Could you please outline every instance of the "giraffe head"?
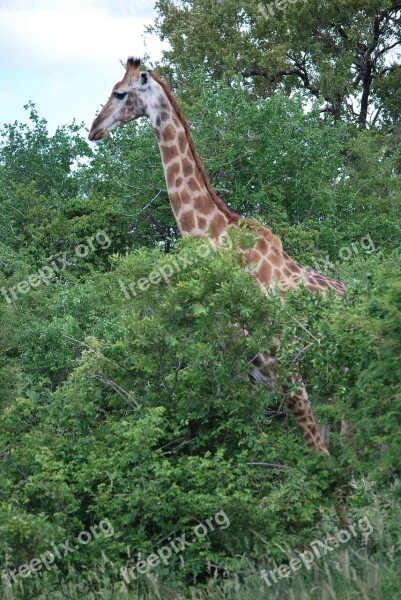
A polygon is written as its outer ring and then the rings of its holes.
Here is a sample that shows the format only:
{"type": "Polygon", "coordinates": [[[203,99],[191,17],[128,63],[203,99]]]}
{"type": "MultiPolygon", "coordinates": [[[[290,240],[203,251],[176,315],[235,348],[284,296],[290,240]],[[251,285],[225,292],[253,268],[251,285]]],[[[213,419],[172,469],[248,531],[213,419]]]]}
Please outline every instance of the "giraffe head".
{"type": "Polygon", "coordinates": [[[142,116],[148,116],[148,112],[151,84],[151,77],[149,72],[140,71],[140,59],[134,58],[129,58],[127,62],[126,71],[123,79],[115,85],[109,99],[93,123],[90,131],[89,138],[92,141],[96,141],[106,138],[109,132],[118,127],[126,124],[142,116]]]}

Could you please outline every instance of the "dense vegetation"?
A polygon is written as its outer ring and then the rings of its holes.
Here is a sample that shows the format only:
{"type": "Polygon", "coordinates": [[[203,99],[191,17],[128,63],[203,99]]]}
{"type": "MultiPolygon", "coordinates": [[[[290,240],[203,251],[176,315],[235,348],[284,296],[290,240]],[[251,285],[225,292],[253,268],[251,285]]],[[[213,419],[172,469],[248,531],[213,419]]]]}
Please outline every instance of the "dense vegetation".
{"type": "Polygon", "coordinates": [[[371,53],[380,52],[399,36],[399,5],[395,2],[347,2],[333,15],[327,2],[298,3],[265,22],[255,2],[245,2],[240,12],[233,1],[176,3],[160,0],[158,29],[173,45],[163,64],[192,124],[194,138],[216,191],[233,210],[259,219],[281,237],[284,247],[297,261],[347,283],[345,300],[296,291],[284,306],[274,293],[267,299],[240,267],[235,244],[217,252],[193,240],[179,240],[167,195],[156,141],[149,124],[140,121],[118,131],[96,148],[88,146],[84,129],[76,124],[61,127],[52,135],[32,104],[27,105],[31,123],[2,126],[0,152],[0,569],[3,573],[2,598],[222,598],[242,600],[267,597],[303,599],[399,598],[397,576],[400,566],[401,340],[401,127],[396,63],[381,63],[373,69],[367,113],[348,110],[352,63],[378,22],[385,30],[371,53]],[[295,371],[302,371],[319,421],[330,425],[330,459],[308,450],[276,393],[248,381],[249,361],[281,331],[279,380],[286,382],[295,371]],[[374,531],[356,538],[269,589],[259,572],[283,563],[339,529],[333,507],[338,481],[346,483],[352,523],[367,519],[374,531]],[[101,533],[35,575],[21,576],[10,586],[10,572],[51,551],[102,523],[101,533]],[[193,539],[196,526],[209,522],[209,532],[142,575],[140,561],[179,538],[193,539]],[[296,75],[271,78],[271,68],[281,69],[292,43],[294,56],[301,53],[315,78],[313,91],[296,75]],[[204,14],[225,40],[225,52],[216,53],[217,40],[198,25],[204,14]],[[166,274],[142,292],[132,285],[153,272],[166,274]],[[268,71],[254,79],[242,69],[262,68],[268,71]],[[305,46],[308,27],[316,33],[316,43],[305,46]],[[324,44],[344,44],[334,52],[338,66],[324,44]],[[244,326],[250,335],[241,338],[233,322],[244,326]],[[274,31],[270,49],[261,43],[274,31]],[[346,435],[340,421],[345,418],[351,426],[346,435]],[[305,16],[302,33],[295,15],[305,16]]]}

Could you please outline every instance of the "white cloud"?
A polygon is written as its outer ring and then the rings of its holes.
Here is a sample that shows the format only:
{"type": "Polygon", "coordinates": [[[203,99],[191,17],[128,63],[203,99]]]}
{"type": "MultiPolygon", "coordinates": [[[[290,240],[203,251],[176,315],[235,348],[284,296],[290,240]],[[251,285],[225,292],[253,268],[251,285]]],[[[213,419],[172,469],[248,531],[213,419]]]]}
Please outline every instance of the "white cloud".
{"type": "Polygon", "coordinates": [[[160,56],[160,42],[149,39],[149,46],[145,47],[143,37],[145,26],[151,22],[152,18],[140,16],[136,18],[120,15],[111,15],[104,9],[90,10],[91,0],[86,0],[80,8],[75,8],[75,2],[67,3],[62,0],[61,4],[53,5],[53,8],[44,8],[37,10],[26,8],[16,13],[12,11],[1,11],[0,28],[0,67],[27,67],[31,70],[41,70],[51,65],[56,65],[61,68],[79,64],[99,64],[104,60],[114,60],[118,57],[123,59],[132,54],[143,55],[145,51],[160,56]]]}
{"type": "Polygon", "coordinates": [[[0,97],[0,123],[17,119],[27,120],[21,107],[30,99],[37,103],[40,115],[48,118],[52,126],[68,122],[75,116],[78,121],[87,120],[106,99],[112,87],[124,74],[119,62],[131,55],[143,56],[146,52],[153,62],[161,57],[162,44],[157,38],[149,36],[143,37],[145,26],[153,22],[156,14],[153,8],[153,0],[70,0],[0,0],[0,75],[3,91],[0,97]]]}

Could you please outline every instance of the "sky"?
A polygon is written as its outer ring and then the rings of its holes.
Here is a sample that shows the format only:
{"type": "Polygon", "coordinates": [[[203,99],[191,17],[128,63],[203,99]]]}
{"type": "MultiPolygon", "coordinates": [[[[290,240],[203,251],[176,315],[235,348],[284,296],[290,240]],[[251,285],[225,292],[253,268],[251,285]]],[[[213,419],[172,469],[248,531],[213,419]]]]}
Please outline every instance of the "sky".
{"type": "Polygon", "coordinates": [[[114,84],[122,78],[124,70],[120,62],[132,55],[142,57],[146,53],[151,58],[146,67],[161,58],[163,45],[156,36],[144,35],[146,25],[153,23],[156,16],[154,6],[155,0],[0,0],[0,125],[16,121],[28,122],[28,113],[23,107],[30,100],[36,104],[39,116],[48,120],[50,133],[59,125],[68,124],[75,118],[78,123],[84,122],[89,129],[96,113],[107,100],[114,84]]]}

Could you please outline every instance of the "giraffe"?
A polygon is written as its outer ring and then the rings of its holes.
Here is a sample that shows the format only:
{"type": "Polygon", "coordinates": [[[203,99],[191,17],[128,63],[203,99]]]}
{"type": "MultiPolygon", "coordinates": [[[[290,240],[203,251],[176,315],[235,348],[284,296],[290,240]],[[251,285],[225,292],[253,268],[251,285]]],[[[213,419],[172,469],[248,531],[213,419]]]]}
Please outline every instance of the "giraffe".
{"type": "MultiPolygon", "coordinates": [[[[317,274],[301,267],[284,251],[280,240],[267,228],[253,221],[243,218],[228,208],[213,190],[193,141],[189,124],[168,85],[153,71],[141,71],[139,58],[130,57],[127,62],[124,78],[114,86],[110,97],[93,123],[89,136],[90,141],[101,141],[114,129],[143,116],[149,117],[158,141],[170,203],[180,232],[183,236],[206,237],[215,248],[224,243],[229,227],[237,227],[242,223],[253,233],[255,241],[253,248],[243,251],[244,266],[250,266],[256,284],[267,293],[276,282],[282,296],[302,282],[309,290],[323,292],[331,288],[340,297],[346,289],[341,282],[317,274]]],[[[309,402],[307,391],[300,377],[295,377],[296,391],[292,391],[276,385],[274,370],[277,363],[275,346],[269,354],[261,353],[252,360],[251,380],[276,388],[280,392],[306,443],[317,451],[329,454],[327,446],[320,432],[309,402]]],[[[340,500],[336,508],[338,515],[343,525],[348,522],[340,500]]]]}

